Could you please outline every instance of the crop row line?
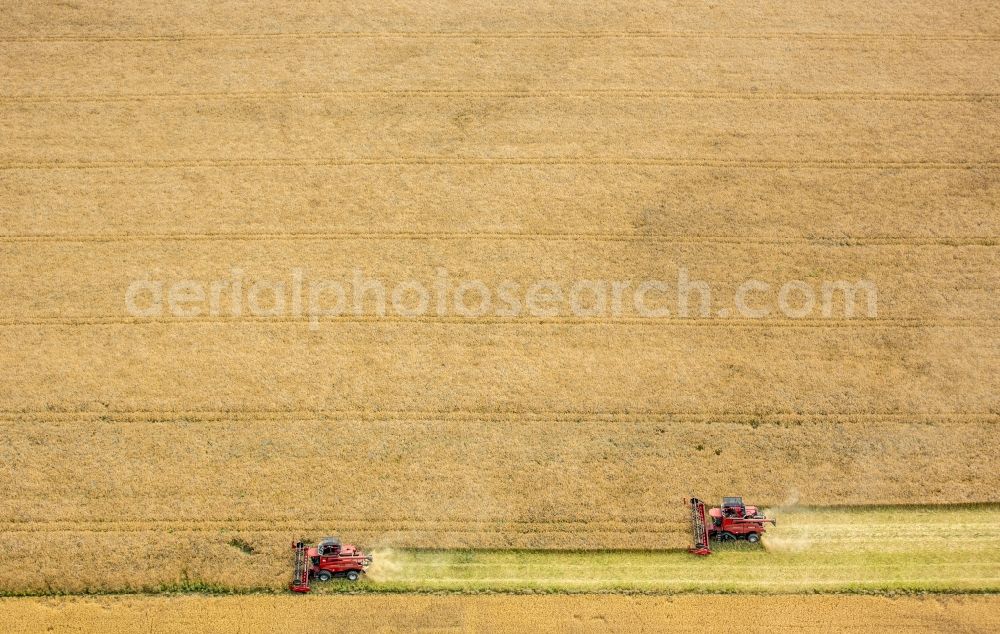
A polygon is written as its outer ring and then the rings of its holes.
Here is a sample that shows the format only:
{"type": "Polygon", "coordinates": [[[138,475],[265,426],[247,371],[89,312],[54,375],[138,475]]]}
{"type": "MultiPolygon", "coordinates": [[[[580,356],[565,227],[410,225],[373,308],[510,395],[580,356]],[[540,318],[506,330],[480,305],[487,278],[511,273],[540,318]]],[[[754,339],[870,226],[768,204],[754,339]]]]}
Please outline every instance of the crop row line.
{"type": "Polygon", "coordinates": [[[946,411],[901,411],[897,410],[845,412],[841,411],[817,411],[813,412],[753,410],[719,410],[715,411],[667,410],[648,408],[631,408],[627,410],[557,409],[538,409],[534,410],[512,409],[501,410],[497,409],[480,410],[455,408],[438,410],[398,409],[383,409],[371,410],[327,408],[248,408],[238,407],[223,409],[203,409],[133,408],[93,410],[41,409],[0,410],[0,414],[75,414],[87,413],[103,415],[118,413],[174,413],[178,414],[211,413],[227,414],[244,412],[263,413],[354,413],[364,412],[379,414],[391,413],[456,414],[487,414],[510,415],[539,414],[606,414],[610,415],[631,414],[705,415],[787,416],[791,417],[810,416],[894,416],[904,417],[915,415],[978,416],[983,415],[1000,415],[1000,412],[973,412],[956,410],[946,411]]]}
{"type": "MultiPolygon", "coordinates": [[[[306,520],[249,518],[234,520],[110,520],[92,519],[75,521],[65,520],[0,522],[0,532],[15,532],[63,530],[77,530],[95,532],[139,532],[157,530],[183,530],[195,532],[205,532],[215,530],[243,530],[259,532],[274,532],[288,530],[323,530],[333,527],[364,527],[404,531],[425,531],[427,526],[445,532],[500,528],[515,532],[562,532],[579,529],[594,532],[666,532],[689,529],[688,523],[669,519],[635,521],[629,520],[610,521],[598,520],[534,521],[482,520],[468,521],[427,519],[398,521],[377,518],[361,520],[355,519],[312,519],[306,520]]],[[[825,541],[848,542],[871,535],[863,528],[848,524],[824,524],[822,528],[810,526],[803,529],[809,536],[825,541]]],[[[940,526],[936,524],[918,530],[910,523],[901,521],[893,523],[880,522],[879,526],[886,529],[903,530],[912,538],[949,540],[949,535],[940,535],[940,526]]],[[[982,537],[982,531],[997,532],[995,523],[984,522],[947,525],[955,530],[974,531],[982,537]]]]}
{"type": "Polygon", "coordinates": [[[740,31],[630,30],[552,31],[440,31],[396,30],[392,31],[307,31],[285,32],[190,32],[164,33],[48,34],[1,37],[0,42],[6,43],[29,42],[153,42],[251,40],[352,39],[388,39],[403,38],[426,39],[703,39],[770,40],[801,39],[806,40],[897,41],[1000,41],[1000,34],[978,32],[945,32],[929,33],[907,32],[868,32],[800,31],[796,30],[752,32],[740,31]]]}
{"type": "Polygon", "coordinates": [[[619,242],[653,242],[687,244],[778,245],[859,246],[997,246],[1000,242],[1000,236],[989,235],[969,236],[777,236],[689,235],[611,232],[516,232],[482,231],[463,232],[447,231],[374,231],[370,232],[352,231],[266,231],[259,232],[116,233],[98,234],[0,234],[0,242],[56,242],[61,243],[94,242],[242,241],[309,240],[397,240],[420,241],[477,240],[619,242]]]}
{"type": "Polygon", "coordinates": [[[871,169],[918,170],[999,169],[1000,161],[879,160],[812,159],[790,160],[744,159],[690,159],[663,157],[468,157],[425,156],[419,157],[351,158],[343,157],[243,159],[78,160],[0,161],[0,170],[86,169],[151,169],[196,168],[351,166],[420,165],[621,165],[765,169],[837,169],[860,170],[871,169]]]}
{"type": "Polygon", "coordinates": [[[929,319],[899,318],[813,319],[767,318],[761,319],[737,318],[572,317],[567,316],[545,317],[500,317],[418,316],[410,317],[369,315],[312,316],[216,316],[206,315],[184,318],[104,316],[8,318],[0,319],[0,327],[39,326],[163,325],[240,324],[274,325],[297,324],[408,324],[497,325],[582,325],[604,326],[609,325],[643,325],[663,327],[816,328],[850,328],[861,327],[884,328],[971,328],[994,327],[1000,324],[1000,318],[951,318],[929,319]]]}
{"type": "Polygon", "coordinates": [[[301,424],[330,422],[431,424],[464,422],[469,423],[509,423],[518,424],[539,423],[554,424],[558,423],[649,424],[755,424],[771,422],[807,423],[825,421],[839,425],[869,425],[875,423],[890,423],[914,425],[938,424],[959,425],[1000,422],[1000,415],[983,415],[977,418],[936,417],[930,416],[883,420],[876,418],[869,419],[846,416],[842,418],[805,416],[799,419],[787,419],[764,417],[697,417],[649,416],[595,417],[583,415],[560,417],[475,417],[399,416],[359,415],[355,417],[345,416],[177,416],[165,415],[141,417],[121,416],[98,416],[74,418],[14,417],[0,414],[0,426],[16,427],[25,423],[94,423],[160,425],[183,423],[216,424],[245,423],[297,423],[301,424]]]}
{"type": "MultiPolygon", "coordinates": [[[[437,527],[497,526],[550,527],[548,526],[565,527],[570,525],[616,527],[638,528],[657,528],[665,526],[687,527],[687,523],[674,520],[657,519],[634,520],[629,518],[616,520],[571,518],[547,520],[518,520],[514,519],[484,520],[437,519],[428,517],[392,518],[368,517],[359,520],[356,516],[336,518],[321,517],[308,519],[304,524],[312,526],[327,526],[331,524],[359,526],[376,525],[431,525],[437,527]]],[[[93,518],[73,520],[62,519],[28,520],[12,520],[0,521],[0,531],[19,526],[75,528],[88,525],[141,527],[163,527],[167,528],[191,526],[229,526],[238,524],[242,527],[261,526],[266,528],[286,524],[296,527],[303,526],[303,519],[263,517],[217,519],[207,518],[185,519],[144,519],[134,520],[114,518],[93,518]]]]}
{"type": "MultiPolygon", "coordinates": [[[[552,562],[522,562],[516,560],[499,564],[494,561],[425,561],[417,557],[407,561],[408,571],[412,574],[416,568],[503,568],[507,570],[544,569],[551,569],[552,562]]],[[[803,568],[827,570],[845,570],[860,569],[871,572],[872,563],[853,563],[841,562],[830,564],[819,564],[814,561],[786,562],[782,563],[797,572],[803,568]]],[[[929,561],[915,561],[906,563],[907,570],[926,568],[935,568],[939,566],[966,568],[997,568],[998,563],[994,561],[975,562],[971,561],[945,562],[929,561]]],[[[670,569],[691,570],[691,563],[681,560],[670,563],[639,561],[629,562],[628,569],[670,569]]],[[[738,562],[726,562],[727,567],[758,571],[762,565],[759,561],[750,560],[738,562]]],[[[593,570],[595,564],[601,565],[600,560],[596,562],[582,563],[560,561],[558,565],[561,568],[593,570]]],[[[651,548],[644,551],[652,555],[661,554],[662,550],[651,548]]],[[[559,557],[563,554],[557,550],[553,553],[553,558],[559,557]]],[[[402,548],[403,553],[420,548],[402,548]]],[[[593,557],[600,557],[600,551],[595,551],[593,557]]]]}
{"type": "Polygon", "coordinates": [[[297,91],[257,91],[182,93],[177,92],[110,94],[12,94],[0,95],[0,103],[67,103],[90,102],[125,102],[155,100],[215,100],[302,99],[348,97],[445,97],[478,96],[524,98],[617,96],[644,98],[742,100],[829,100],[866,101],[914,101],[979,102],[1000,99],[1000,93],[986,92],[956,92],[952,93],[854,91],[769,92],[761,91],[701,91],[634,88],[525,89],[431,89],[402,88],[392,89],[297,91]]]}
{"type": "Polygon", "coordinates": [[[173,422],[179,419],[210,422],[269,421],[277,419],[293,422],[304,422],[332,420],[438,422],[507,422],[664,422],[687,423],[723,422],[802,422],[828,420],[847,422],[900,422],[904,423],[958,421],[980,422],[1000,420],[1000,413],[994,412],[895,412],[877,413],[823,412],[801,413],[719,412],[677,412],[652,410],[625,412],[595,411],[516,411],[404,410],[382,411],[358,410],[247,410],[170,410],[54,411],[1,411],[2,423],[18,423],[28,420],[42,422],[79,422],[86,419],[101,422],[173,422]]]}
{"type": "MultiPolygon", "coordinates": [[[[764,585],[752,580],[726,580],[724,585],[715,586],[705,583],[705,577],[687,579],[673,578],[665,585],[658,580],[634,581],[615,579],[603,580],[529,579],[499,578],[440,578],[423,583],[414,581],[335,587],[325,590],[324,595],[383,595],[387,593],[412,596],[481,594],[523,596],[535,596],[541,593],[557,596],[639,596],[644,597],[732,593],[733,587],[744,586],[749,589],[739,591],[755,595],[784,596],[800,599],[803,594],[839,596],[848,595],[874,595],[885,596],[898,601],[901,592],[932,596],[964,598],[974,595],[992,595],[1000,592],[1000,585],[981,585],[992,580],[980,577],[962,578],[948,577],[948,587],[940,582],[915,581],[869,582],[859,584],[855,578],[799,582],[764,591],[764,585]],[[957,585],[964,581],[980,583],[974,587],[957,585]],[[549,584],[540,589],[539,583],[549,584]]],[[[215,596],[240,597],[283,594],[287,592],[287,585],[231,585],[210,583],[165,583],[144,586],[124,585],[70,591],[37,585],[18,589],[0,588],[0,598],[15,600],[50,598],[58,600],[101,597],[146,599],[152,597],[203,596],[207,593],[215,596]]]]}
{"type": "MultiPolygon", "coordinates": [[[[652,518],[647,516],[612,520],[571,518],[550,520],[453,520],[424,517],[418,518],[373,518],[359,519],[355,516],[347,518],[311,518],[305,521],[288,517],[269,518],[183,519],[143,519],[135,520],[108,518],[0,521],[0,531],[18,527],[33,527],[39,530],[54,528],[74,529],[87,526],[115,527],[165,529],[195,527],[199,530],[211,530],[218,527],[234,527],[246,530],[264,530],[285,525],[292,528],[307,527],[329,528],[333,525],[342,526],[384,526],[405,525],[416,526],[415,530],[423,530],[422,525],[442,528],[507,526],[524,528],[565,529],[577,526],[596,527],[604,531],[626,528],[654,532],[661,528],[689,528],[689,523],[668,517],[652,518]]],[[[956,523],[950,520],[921,518],[921,522],[932,521],[930,525],[913,526],[912,521],[882,522],[878,525],[895,529],[908,529],[911,534],[923,538],[951,539],[946,535],[941,535],[938,523],[944,523],[958,531],[989,531],[996,528],[995,522],[985,521],[956,523]]],[[[802,528],[808,535],[843,541],[870,535],[866,528],[857,524],[823,521],[821,526],[810,525],[802,528]]],[[[901,506],[901,508],[921,508],[919,504],[901,506]]],[[[997,504],[982,504],[989,507],[995,508],[997,504]]],[[[814,507],[803,507],[804,511],[814,507]]]]}
{"type": "MultiPolygon", "coordinates": [[[[644,534],[661,535],[673,534],[686,531],[685,527],[678,525],[669,528],[649,529],[639,529],[628,527],[609,529],[580,526],[569,528],[533,529],[504,527],[494,528],[400,528],[373,526],[364,526],[365,530],[389,533],[417,533],[479,535],[521,535],[526,536],[539,535],[594,534],[605,533],[627,535],[640,535],[644,534]]],[[[161,526],[149,528],[110,528],[92,527],[74,528],[64,527],[43,529],[49,533],[160,533],[165,530],[180,533],[208,533],[225,529],[217,527],[198,527],[174,528],[161,526]]],[[[236,526],[229,529],[260,533],[274,533],[294,531],[309,531],[316,532],[330,529],[331,525],[307,524],[287,528],[251,528],[236,526]]],[[[0,528],[0,535],[7,533],[39,533],[37,526],[25,528],[0,528]]]]}
{"type": "MultiPolygon", "coordinates": [[[[482,418],[472,417],[468,419],[441,417],[394,417],[374,416],[342,417],[282,417],[278,418],[256,417],[170,417],[165,415],[159,418],[99,417],[88,419],[72,420],[74,424],[86,423],[143,424],[196,423],[316,423],[329,422],[434,424],[460,422],[477,423],[553,423],[688,424],[743,424],[753,422],[769,422],[782,419],[759,418],[755,420],[748,418],[735,419],[726,417],[710,418],[640,417],[604,418],[577,417],[527,418],[513,417],[509,420],[497,418],[482,418]]],[[[980,418],[916,418],[912,420],[891,420],[885,421],[850,418],[832,420],[839,425],[869,425],[873,423],[919,424],[936,423],[953,425],[998,422],[1000,417],[984,415],[980,418]]],[[[17,426],[26,422],[41,423],[51,423],[68,422],[67,419],[47,419],[43,418],[17,419],[0,417],[0,425],[17,426]]],[[[821,418],[812,419],[805,417],[794,422],[820,422],[821,418]]]]}
{"type": "MultiPolygon", "coordinates": [[[[992,512],[1000,508],[1000,502],[968,502],[964,503],[927,504],[923,503],[840,505],[808,505],[796,506],[786,512],[811,514],[818,513],[846,518],[851,513],[878,511],[890,511],[899,513],[899,522],[880,521],[880,526],[907,527],[923,536],[941,536],[935,527],[924,524],[928,522],[946,521],[949,525],[966,532],[996,527],[992,512]],[[983,510],[982,520],[956,522],[952,519],[931,519],[922,514],[918,525],[913,525],[912,512],[925,512],[935,516],[957,510],[966,511],[971,509],[983,510]]],[[[687,521],[661,516],[640,515],[632,517],[563,516],[545,520],[505,518],[493,520],[430,517],[426,514],[421,516],[367,517],[360,519],[356,516],[328,517],[321,516],[310,518],[307,523],[312,525],[345,524],[349,525],[388,524],[415,524],[475,526],[480,525],[554,526],[581,525],[595,526],[603,524],[637,526],[641,525],[662,526],[674,525],[688,527],[687,521]]],[[[208,525],[258,524],[268,526],[279,524],[302,525],[303,519],[297,516],[269,517],[192,517],[126,518],[114,517],[99,517],[46,519],[0,520],[0,528],[19,525],[42,526],[91,524],[112,525],[208,525]]],[[[839,523],[826,516],[816,520],[820,525],[807,527],[810,534],[823,534],[826,539],[829,532],[843,533],[846,527],[858,534],[869,534],[864,526],[853,522],[839,523]]],[[[2,497],[0,501],[7,501],[14,498],[2,497]]]]}

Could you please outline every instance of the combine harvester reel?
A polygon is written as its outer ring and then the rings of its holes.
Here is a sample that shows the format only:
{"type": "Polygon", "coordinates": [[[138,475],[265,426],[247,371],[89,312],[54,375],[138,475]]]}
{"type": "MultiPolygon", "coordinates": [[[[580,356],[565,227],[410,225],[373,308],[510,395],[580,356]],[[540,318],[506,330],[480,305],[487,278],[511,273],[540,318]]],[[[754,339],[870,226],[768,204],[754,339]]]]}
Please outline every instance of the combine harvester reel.
{"type": "Polygon", "coordinates": [[[709,543],[711,539],[730,543],[741,538],[752,544],[758,543],[765,530],[765,524],[777,525],[775,519],[766,517],[758,507],[745,505],[741,497],[725,497],[721,506],[712,508],[706,513],[705,504],[700,499],[691,497],[688,501],[691,516],[692,546],[688,549],[690,553],[704,556],[712,553],[709,543]]]}

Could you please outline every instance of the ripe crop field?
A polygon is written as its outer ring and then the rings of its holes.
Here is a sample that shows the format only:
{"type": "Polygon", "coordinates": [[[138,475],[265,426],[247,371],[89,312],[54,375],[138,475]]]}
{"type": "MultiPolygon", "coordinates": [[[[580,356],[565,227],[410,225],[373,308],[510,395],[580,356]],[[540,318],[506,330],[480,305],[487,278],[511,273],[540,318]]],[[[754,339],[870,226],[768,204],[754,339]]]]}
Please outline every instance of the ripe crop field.
{"type": "Polygon", "coordinates": [[[440,632],[590,631],[611,632],[700,632],[739,613],[748,617],[740,629],[745,632],[932,631],[983,633],[997,630],[997,596],[895,597],[863,596],[760,596],[746,595],[655,597],[647,596],[483,596],[371,595],[330,597],[255,596],[233,597],[103,597],[0,600],[0,622],[10,634],[30,633],[48,628],[95,634],[109,631],[270,633],[279,621],[284,632],[314,632],[316,621],[343,620],[336,630],[346,632],[397,631],[411,629],[440,632]]]}
{"type": "Polygon", "coordinates": [[[647,597],[605,596],[596,601],[580,596],[421,596],[365,595],[339,597],[336,604],[323,597],[107,597],[80,599],[4,600],[0,605],[0,621],[13,634],[51,627],[58,631],[70,627],[79,632],[131,631],[168,632],[180,630],[191,632],[239,631],[244,633],[273,632],[275,619],[280,619],[285,632],[313,632],[316,619],[335,619],[345,612],[352,615],[337,631],[368,632],[381,627],[397,630],[415,628],[431,631],[521,632],[533,628],[549,631],[559,628],[581,631],[596,629],[607,632],[657,632],[665,627],[678,632],[703,632],[706,627],[737,614],[752,614],[754,618],[740,628],[745,632],[771,632],[781,630],[828,633],[838,626],[845,630],[889,631],[889,622],[894,630],[924,629],[954,632],[988,632],[996,628],[996,596],[902,598],[813,596],[798,597],[720,596],[647,597]]]}
{"type": "MultiPolygon", "coordinates": [[[[89,621],[104,610],[125,627],[245,606],[245,629],[260,628],[290,604],[275,593],[288,583],[291,539],[332,534],[376,550],[376,566],[349,598],[334,584],[306,604],[356,606],[397,615],[418,604],[432,627],[479,628],[501,613],[578,615],[580,628],[597,627],[598,608],[579,597],[429,598],[419,592],[751,592],[725,604],[790,627],[828,609],[866,621],[884,612],[927,627],[980,627],[997,609],[1000,534],[988,519],[1000,507],[1000,206],[1000,6],[992,0],[750,0],[695,3],[686,0],[450,2],[443,0],[275,1],[0,1],[0,501],[0,595],[38,595],[2,600],[0,618],[89,621]],[[685,497],[737,495],[780,514],[764,549],[728,548],[703,561],[679,552],[689,542],[685,497]],[[884,597],[765,598],[767,592],[981,592],[992,596],[891,600],[884,597]],[[46,595],[223,591],[241,596],[51,599],[46,595]]],[[[686,597],[613,598],[621,610],[667,620],[724,608],[686,597]]]]}

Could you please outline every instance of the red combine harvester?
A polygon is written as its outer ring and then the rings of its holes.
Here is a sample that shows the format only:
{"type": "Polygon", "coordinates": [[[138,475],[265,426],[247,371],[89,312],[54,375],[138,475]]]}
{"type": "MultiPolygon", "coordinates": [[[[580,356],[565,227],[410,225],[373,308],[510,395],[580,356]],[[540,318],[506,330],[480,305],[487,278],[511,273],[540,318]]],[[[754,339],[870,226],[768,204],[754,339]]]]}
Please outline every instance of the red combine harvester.
{"type": "Polygon", "coordinates": [[[293,579],[290,583],[290,589],[295,592],[305,593],[310,591],[310,581],[314,579],[326,582],[336,577],[345,578],[350,581],[357,581],[373,561],[373,557],[366,554],[356,547],[348,544],[342,545],[338,538],[330,537],[321,540],[316,547],[311,547],[303,542],[294,542],[292,546],[295,554],[294,573],[293,579]]]}
{"type": "Polygon", "coordinates": [[[712,553],[709,544],[710,540],[730,542],[743,539],[750,543],[758,543],[765,530],[765,523],[776,525],[776,519],[765,517],[758,507],[745,505],[741,497],[724,497],[721,507],[711,508],[707,513],[703,502],[697,498],[690,498],[689,503],[691,515],[692,543],[689,552],[699,555],[707,555],[712,553]]]}

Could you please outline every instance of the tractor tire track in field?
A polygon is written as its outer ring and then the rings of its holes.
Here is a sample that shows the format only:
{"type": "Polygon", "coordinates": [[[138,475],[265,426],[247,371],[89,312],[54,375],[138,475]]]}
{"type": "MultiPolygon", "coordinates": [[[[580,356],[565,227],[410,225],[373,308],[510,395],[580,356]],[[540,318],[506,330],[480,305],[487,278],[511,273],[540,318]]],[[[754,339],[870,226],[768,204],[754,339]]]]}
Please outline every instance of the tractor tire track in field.
{"type": "Polygon", "coordinates": [[[0,166],[1,171],[73,169],[77,170],[207,168],[315,166],[457,165],[636,165],[643,166],[658,165],[676,167],[709,168],[719,167],[776,170],[801,169],[891,170],[935,170],[1000,169],[1000,161],[883,160],[815,159],[793,160],[746,159],[687,159],[663,157],[461,157],[428,156],[424,157],[340,158],[336,157],[299,158],[228,158],[112,160],[1,161],[0,166]]]}
{"type": "Polygon", "coordinates": [[[779,412],[719,411],[715,412],[642,410],[628,411],[562,410],[380,410],[340,409],[268,409],[235,408],[222,410],[148,409],[124,410],[0,410],[0,423],[13,423],[37,421],[74,423],[84,421],[101,423],[199,421],[207,422],[276,421],[302,422],[332,420],[373,421],[465,421],[586,422],[699,422],[722,421],[739,423],[828,421],[865,423],[885,420],[911,423],[952,421],[957,422],[1000,422],[1000,412],[898,412],[779,412]]]}
{"type": "Polygon", "coordinates": [[[684,525],[666,525],[653,529],[628,527],[618,528],[608,528],[596,527],[590,524],[559,528],[541,528],[509,526],[502,524],[486,527],[471,524],[464,527],[393,526],[381,524],[377,521],[351,523],[340,521],[332,521],[322,524],[314,523],[296,524],[275,522],[276,526],[268,528],[243,522],[237,522],[207,526],[184,526],[167,523],[151,523],[147,526],[96,526],[81,522],[77,525],[43,526],[33,526],[28,523],[22,526],[1,528],[3,534],[34,533],[40,530],[50,533],[75,534],[98,533],[148,533],[157,534],[167,531],[171,533],[237,533],[242,532],[282,534],[293,532],[329,532],[331,525],[341,530],[353,530],[367,533],[398,534],[419,533],[477,536],[495,536],[510,535],[529,536],[540,538],[592,533],[611,536],[620,535],[652,536],[661,535],[674,535],[687,529],[684,525]]]}
{"type": "Polygon", "coordinates": [[[393,39],[397,38],[428,39],[686,39],[775,40],[799,39],[806,40],[895,41],[1000,41],[1000,34],[971,32],[937,33],[801,31],[768,31],[760,32],[635,30],[545,31],[404,31],[359,31],[246,32],[180,33],[114,34],[47,34],[0,37],[0,43],[35,42],[151,42],[338,39],[393,39]]]}
{"type": "Polygon", "coordinates": [[[166,100],[277,100],[384,96],[388,97],[445,98],[465,96],[486,96],[530,99],[560,97],[616,96],[638,98],[668,99],[759,100],[834,100],[879,102],[884,101],[939,101],[980,102],[1000,99],[1000,93],[982,92],[940,92],[816,91],[804,92],[692,91],[634,88],[579,88],[518,90],[514,89],[435,89],[401,88],[396,89],[301,91],[260,91],[187,93],[177,92],[74,94],[0,94],[0,103],[94,103],[166,100]]]}
{"type": "Polygon", "coordinates": [[[772,236],[678,235],[646,233],[603,232],[599,233],[487,232],[372,232],[304,231],[298,232],[141,233],[73,234],[0,234],[0,243],[37,242],[71,243],[238,241],[323,241],[364,240],[451,241],[480,240],[582,242],[631,242],[676,244],[793,245],[834,246],[840,248],[879,246],[1000,246],[1000,236],[987,235],[979,236],[772,236]]]}
{"type": "Polygon", "coordinates": [[[768,318],[764,319],[700,318],[584,317],[525,317],[517,318],[495,317],[420,316],[412,317],[366,315],[345,315],[313,318],[289,316],[242,316],[238,317],[210,316],[171,318],[105,316],[0,318],[0,327],[136,325],[163,325],[178,326],[198,324],[250,324],[261,325],[310,324],[316,322],[323,324],[448,324],[494,326],[558,326],[571,325],[600,327],[606,325],[673,327],[805,328],[995,328],[1000,320],[985,318],[943,318],[935,319],[913,318],[799,319],[768,318]]]}

